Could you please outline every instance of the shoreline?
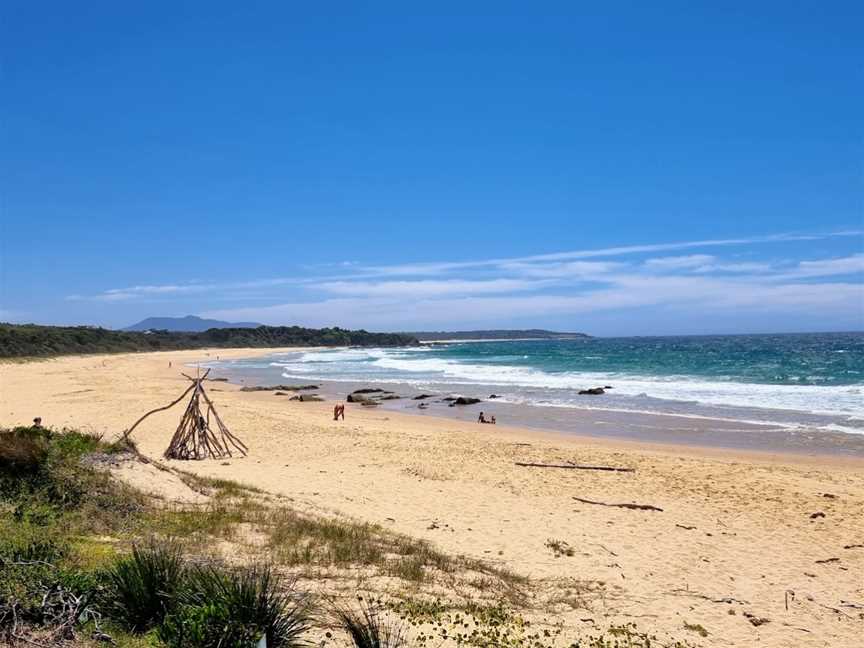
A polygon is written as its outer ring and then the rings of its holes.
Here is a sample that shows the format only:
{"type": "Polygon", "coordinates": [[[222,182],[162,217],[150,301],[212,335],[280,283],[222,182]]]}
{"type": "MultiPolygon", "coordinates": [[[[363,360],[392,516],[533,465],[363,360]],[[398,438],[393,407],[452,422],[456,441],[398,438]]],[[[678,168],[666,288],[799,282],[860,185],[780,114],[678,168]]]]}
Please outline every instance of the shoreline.
{"type": "MultiPolygon", "coordinates": [[[[505,400],[483,399],[478,405],[449,407],[439,401],[446,395],[474,395],[455,389],[449,391],[437,390],[436,397],[421,401],[428,406],[420,411],[412,397],[425,391],[408,383],[378,379],[365,381],[345,380],[317,380],[304,377],[303,381],[319,385],[318,394],[328,400],[344,400],[352,390],[372,386],[393,391],[403,398],[383,402],[375,409],[388,412],[471,422],[475,420],[480,411],[497,416],[499,429],[505,421],[509,427],[521,430],[526,434],[549,432],[569,438],[588,440],[603,439],[668,446],[677,449],[688,447],[722,450],[760,452],[772,455],[842,457],[864,460],[864,435],[851,432],[792,426],[788,424],[717,417],[706,415],[642,411],[597,407],[563,407],[513,403],[505,400]]],[[[302,381],[299,377],[287,378],[279,373],[278,378],[266,370],[215,366],[214,375],[227,377],[232,384],[254,386],[302,381]]],[[[256,358],[270,353],[257,353],[235,359],[256,358]]],[[[477,391],[477,385],[466,386],[467,391],[477,391]]],[[[306,351],[310,349],[292,349],[287,352],[306,351]]]]}

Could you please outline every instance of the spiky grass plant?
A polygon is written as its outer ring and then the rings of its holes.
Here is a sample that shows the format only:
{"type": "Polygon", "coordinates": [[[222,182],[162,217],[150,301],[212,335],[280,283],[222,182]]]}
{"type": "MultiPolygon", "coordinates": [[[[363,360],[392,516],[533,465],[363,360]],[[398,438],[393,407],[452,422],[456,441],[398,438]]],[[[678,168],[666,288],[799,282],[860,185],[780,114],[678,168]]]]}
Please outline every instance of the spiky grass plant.
{"type": "Polygon", "coordinates": [[[340,606],[335,607],[334,612],[335,620],[339,627],[348,637],[352,645],[356,648],[405,648],[408,644],[404,622],[397,618],[389,618],[382,613],[382,607],[375,602],[358,597],[358,604],[352,607],[340,606]]]}
{"type": "Polygon", "coordinates": [[[292,583],[286,582],[269,566],[232,570],[226,570],[210,565],[192,568],[186,586],[178,596],[176,609],[157,631],[159,638],[170,648],[215,648],[229,646],[240,648],[254,648],[263,636],[269,648],[292,648],[305,645],[303,636],[309,628],[310,622],[308,599],[294,591],[292,583]]]}
{"type": "Polygon", "coordinates": [[[150,540],[143,544],[133,546],[132,554],[117,561],[108,573],[108,604],[111,609],[113,618],[131,631],[141,633],[160,625],[174,606],[176,597],[184,588],[187,571],[180,546],[176,542],[150,540]]]}

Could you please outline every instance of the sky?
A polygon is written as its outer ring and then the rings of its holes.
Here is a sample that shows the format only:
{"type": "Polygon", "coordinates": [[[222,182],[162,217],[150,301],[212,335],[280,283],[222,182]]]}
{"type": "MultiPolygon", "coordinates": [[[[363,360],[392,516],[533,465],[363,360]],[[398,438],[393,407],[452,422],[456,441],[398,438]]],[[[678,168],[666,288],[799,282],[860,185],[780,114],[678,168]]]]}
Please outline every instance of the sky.
{"type": "Polygon", "coordinates": [[[149,316],[199,315],[234,321],[394,330],[542,327],[601,335],[635,335],[864,330],[864,40],[864,5],[858,2],[356,3],[215,2],[79,3],[8,0],[4,5],[0,36],[0,321],[125,326],[149,316]]]}

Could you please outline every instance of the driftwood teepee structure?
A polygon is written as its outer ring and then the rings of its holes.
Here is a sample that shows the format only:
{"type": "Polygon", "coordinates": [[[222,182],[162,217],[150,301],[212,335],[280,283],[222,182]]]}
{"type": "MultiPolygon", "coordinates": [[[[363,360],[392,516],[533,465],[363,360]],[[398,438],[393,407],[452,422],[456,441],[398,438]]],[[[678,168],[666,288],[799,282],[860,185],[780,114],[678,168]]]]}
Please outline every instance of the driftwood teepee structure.
{"type": "Polygon", "coordinates": [[[203,375],[195,378],[182,374],[193,383],[173,402],[163,407],[152,410],[140,417],[131,428],[124,433],[125,439],[147,417],[156,412],[167,410],[178,403],[192,391],[191,397],[179,424],[164,454],[164,458],[187,460],[192,459],[221,458],[233,456],[232,449],[245,457],[248,450],[244,443],[232,434],[219,416],[212,402],[204,390],[203,383],[210,371],[209,368],[203,375]],[[216,428],[211,427],[211,416],[216,428]]]}

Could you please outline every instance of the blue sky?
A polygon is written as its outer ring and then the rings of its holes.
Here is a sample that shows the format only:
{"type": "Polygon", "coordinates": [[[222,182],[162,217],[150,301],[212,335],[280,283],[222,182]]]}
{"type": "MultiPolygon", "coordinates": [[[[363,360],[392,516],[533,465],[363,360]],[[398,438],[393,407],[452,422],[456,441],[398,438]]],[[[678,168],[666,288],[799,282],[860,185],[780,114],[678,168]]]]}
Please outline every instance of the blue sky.
{"type": "Polygon", "coordinates": [[[864,325],[864,153],[864,75],[860,3],[624,3],[405,3],[56,3],[6,2],[2,30],[0,320],[123,326],[150,315],[203,315],[276,324],[363,326],[373,330],[543,326],[605,335],[863,329],[864,325]]]}

